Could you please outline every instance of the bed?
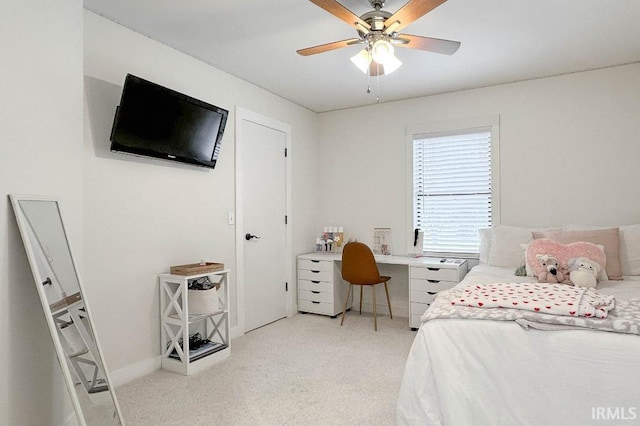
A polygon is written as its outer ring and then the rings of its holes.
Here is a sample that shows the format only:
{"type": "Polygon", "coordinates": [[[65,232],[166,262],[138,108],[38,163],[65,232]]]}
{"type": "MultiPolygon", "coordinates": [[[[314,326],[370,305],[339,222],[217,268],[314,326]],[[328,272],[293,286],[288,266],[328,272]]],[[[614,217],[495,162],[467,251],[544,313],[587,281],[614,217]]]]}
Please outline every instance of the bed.
{"type": "MultiPolygon", "coordinates": [[[[524,326],[513,321],[466,318],[441,319],[428,318],[431,307],[425,314],[408,357],[397,403],[397,423],[404,425],[518,425],[543,424],[583,425],[598,421],[602,424],[637,424],[640,420],[640,335],[573,327],[549,331],[524,326]]],[[[455,290],[479,284],[523,282],[536,283],[535,277],[514,276],[514,266],[495,266],[484,263],[473,268],[455,290]]],[[[640,275],[633,275],[619,281],[601,280],[596,288],[598,293],[614,296],[617,301],[640,299],[640,275]]]]}

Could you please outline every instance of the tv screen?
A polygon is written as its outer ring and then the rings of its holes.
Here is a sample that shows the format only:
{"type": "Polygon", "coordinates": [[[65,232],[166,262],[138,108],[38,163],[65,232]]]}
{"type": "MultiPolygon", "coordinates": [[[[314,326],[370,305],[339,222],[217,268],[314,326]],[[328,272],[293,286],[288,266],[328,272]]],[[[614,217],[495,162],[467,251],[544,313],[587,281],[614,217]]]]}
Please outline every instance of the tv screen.
{"type": "Polygon", "coordinates": [[[126,77],[119,107],[117,108],[111,135],[111,151],[121,152],[170,160],[211,168],[215,168],[229,111],[129,74],[126,77]]]}

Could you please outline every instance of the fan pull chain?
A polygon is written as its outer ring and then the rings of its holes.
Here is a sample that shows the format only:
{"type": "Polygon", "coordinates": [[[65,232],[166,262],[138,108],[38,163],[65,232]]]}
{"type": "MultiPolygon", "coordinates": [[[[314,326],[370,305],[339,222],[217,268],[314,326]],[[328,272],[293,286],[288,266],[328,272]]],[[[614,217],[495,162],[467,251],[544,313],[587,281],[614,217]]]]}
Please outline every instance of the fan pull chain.
{"type": "Polygon", "coordinates": [[[375,64],[376,70],[376,103],[380,102],[379,90],[380,86],[379,82],[380,74],[380,65],[374,62],[371,62],[369,72],[367,72],[367,88],[366,92],[367,94],[371,94],[371,70],[372,64],[375,64]]]}

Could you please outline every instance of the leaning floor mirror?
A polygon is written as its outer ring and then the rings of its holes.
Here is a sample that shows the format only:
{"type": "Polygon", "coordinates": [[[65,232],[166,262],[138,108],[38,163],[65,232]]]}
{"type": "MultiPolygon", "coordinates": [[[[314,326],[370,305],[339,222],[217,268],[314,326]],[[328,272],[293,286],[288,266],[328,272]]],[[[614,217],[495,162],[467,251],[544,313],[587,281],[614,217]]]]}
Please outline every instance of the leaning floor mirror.
{"type": "Polygon", "coordinates": [[[51,335],[60,366],[80,425],[101,425],[118,426],[124,423],[96,336],[91,314],[72,253],[63,222],[58,200],[44,197],[15,195],[11,194],[10,198],[51,335]]]}

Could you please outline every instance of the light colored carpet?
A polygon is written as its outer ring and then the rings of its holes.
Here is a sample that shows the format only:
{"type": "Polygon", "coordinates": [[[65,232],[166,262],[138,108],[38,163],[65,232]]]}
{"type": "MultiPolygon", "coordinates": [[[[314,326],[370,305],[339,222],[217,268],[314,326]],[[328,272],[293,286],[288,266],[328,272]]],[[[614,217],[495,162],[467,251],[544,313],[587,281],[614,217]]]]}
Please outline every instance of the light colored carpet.
{"type": "Polygon", "coordinates": [[[258,329],[232,341],[231,357],[202,372],[188,377],[162,370],[119,387],[116,391],[126,425],[395,425],[395,405],[407,355],[415,335],[409,328],[407,318],[378,317],[378,332],[374,332],[372,315],[348,312],[344,326],[340,327],[340,320],[312,314],[298,314],[258,329]]]}

